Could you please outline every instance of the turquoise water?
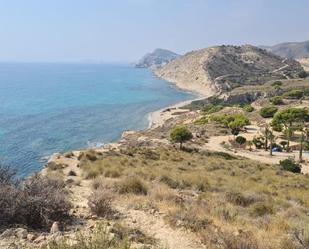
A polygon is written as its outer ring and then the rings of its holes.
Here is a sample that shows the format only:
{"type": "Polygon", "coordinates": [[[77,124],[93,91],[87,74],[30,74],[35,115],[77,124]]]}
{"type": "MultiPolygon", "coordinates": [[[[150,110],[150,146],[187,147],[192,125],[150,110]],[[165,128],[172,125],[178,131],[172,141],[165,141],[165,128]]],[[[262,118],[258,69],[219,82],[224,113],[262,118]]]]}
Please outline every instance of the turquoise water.
{"type": "Polygon", "coordinates": [[[2,163],[8,164],[18,168],[21,175],[26,175],[40,169],[52,153],[65,151],[93,146],[117,140],[125,129],[144,129],[148,126],[147,113],[180,101],[194,98],[189,94],[178,90],[166,82],[158,79],[147,69],[138,69],[125,65],[94,65],[72,64],[2,64],[0,66],[0,155],[2,163]]]}

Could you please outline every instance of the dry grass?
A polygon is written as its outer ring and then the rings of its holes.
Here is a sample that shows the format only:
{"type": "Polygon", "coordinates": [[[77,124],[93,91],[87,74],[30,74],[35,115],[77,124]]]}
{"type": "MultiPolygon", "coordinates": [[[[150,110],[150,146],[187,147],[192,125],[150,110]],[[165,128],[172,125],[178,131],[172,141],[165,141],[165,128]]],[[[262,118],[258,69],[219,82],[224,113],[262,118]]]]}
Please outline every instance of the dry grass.
{"type": "Polygon", "coordinates": [[[284,241],[290,241],[294,246],[299,244],[291,234],[296,228],[301,231],[299,224],[306,224],[309,220],[307,215],[309,208],[309,177],[299,174],[295,174],[281,171],[279,166],[263,164],[246,159],[233,157],[223,153],[199,152],[190,152],[180,151],[173,148],[160,148],[146,151],[135,148],[103,156],[100,160],[84,162],[81,166],[84,170],[85,176],[90,172],[98,172],[96,181],[104,181],[107,169],[119,172],[118,178],[110,179],[114,181],[114,190],[121,194],[120,200],[124,194],[128,194],[127,202],[131,202],[137,208],[153,208],[166,214],[166,220],[173,226],[186,228],[196,233],[211,248],[218,243],[219,248],[262,248],[279,249],[284,241]],[[140,197],[135,199],[131,194],[138,196],[140,197]]]}
{"type": "Polygon", "coordinates": [[[128,177],[123,179],[115,184],[115,186],[117,190],[120,194],[126,194],[131,193],[139,195],[146,195],[148,191],[148,189],[146,185],[143,181],[138,178],[135,178],[133,175],[132,177],[128,177]]]}
{"type": "Polygon", "coordinates": [[[113,194],[110,192],[104,189],[97,189],[89,196],[88,201],[88,205],[92,213],[98,216],[98,217],[111,218],[115,212],[112,207],[112,202],[114,198],[113,194]]]}

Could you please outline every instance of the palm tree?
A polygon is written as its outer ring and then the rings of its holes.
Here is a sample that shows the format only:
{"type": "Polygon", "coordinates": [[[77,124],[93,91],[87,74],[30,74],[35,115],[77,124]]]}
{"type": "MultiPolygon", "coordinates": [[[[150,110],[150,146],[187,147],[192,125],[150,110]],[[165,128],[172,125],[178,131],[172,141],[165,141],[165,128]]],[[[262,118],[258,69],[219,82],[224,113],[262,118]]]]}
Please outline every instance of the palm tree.
{"type": "Polygon", "coordinates": [[[261,132],[263,136],[265,139],[264,148],[266,152],[268,150],[268,146],[269,134],[271,132],[270,127],[266,122],[261,122],[260,125],[262,127],[261,132]]]}
{"type": "Polygon", "coordinates": [[[273,131],[272,131],[269,129],[267,136],[270,143],[269,150],[270,156],[274,155],[272,154],[273,144],[276,140],[278,138],[274,135],[273,131]]]}
{"type": "Polygon", "coordinates": [[[300,163],[303,162],[303,156],[302,158],[303,152],[303,147],[304,137],[304,133],[302,130],[301,135],[300,144],[299,157],[299,161],[300,163]]]}
{"type": "Polygon", "coordinates": [[[305,138],[308,138],[308,134],[309,128],[304,126],[306,125],[304,124],[303,124],[299,126],[298,129],[301,133],[300,144],[299,157],[299,161],[300,163],[303,162],[303,144],[305,140],[305,138]]]}

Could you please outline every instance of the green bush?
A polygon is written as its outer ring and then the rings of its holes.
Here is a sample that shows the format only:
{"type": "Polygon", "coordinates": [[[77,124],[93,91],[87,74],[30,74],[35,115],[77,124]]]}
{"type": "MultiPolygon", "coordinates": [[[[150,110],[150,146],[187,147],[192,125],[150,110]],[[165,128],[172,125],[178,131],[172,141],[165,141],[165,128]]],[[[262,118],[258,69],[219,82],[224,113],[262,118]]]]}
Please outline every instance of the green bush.
{"type": "Polygon", "coordinates": [[[280,165],[283,170],[288,171],[295,173],[300,173],[301,171],[301,165],[296,163],[293,159],[285,159],[280,161],[280,165]]]}
{"type": "Polygon", "coordinates": [[[174,128],[170,134],[170,138],[172,142],[176,143],[180,143],[180,147],[182,148],[182,144],[187,141],[191,140],[193,136],[190,130],[185,126],[178,126],[174,128]]]}
{"type": "Polygon", "coordinates": [[[216,105],[212,104],[210,105],[209,105],[205,107],[202,109],[202,113],[205,114],[205,115],[214,113],[219,111],[223,109],[224,107],[221,105],[216,105]]]}
{"type": "Polygon", "coordinates": [[[260,115],[264,118],[269,118],[273,117],[278,110],[278,108],[274,106],[266,106],[268,107],[263,107],[260,111],[260,115]]]}
{"type": "Polygon", "coordinates": [[[252,141],[255,146],[257,149],[261,149],[265,144],[265,138],[261,136],[257,137],[254,137],[252,141]]]}
{"type": "Polygon", "coordinates": [[[235,142],[236,140],[236,144],[237,143],[240,145],[242,145],[246,143],[246,138],[242,136],[237,136],[235,142]]]}
{"type": "Polygon", "coordinates": [[[270,102],[275,105],[282,105],[283,103],[283,97],[281,96],[275,96],[271,98],[270,97],[270,102]]]}
{"type": "Polygon", "coordinates": [[[233,125],[237,124],[240,128],[250,124],[250,122],[248,118],[242,114],[223,114],[221,115],[212,115],[210,118],[211,121],[214,121],[222,124],[227,127],[231,126],[231,123],[235,123],[233,125]]]}
{"type": "Polygon", "coordinates": [[[204,116],[194,122],[194,124],[199,125],[204,125],[208,124],[209,120],[208,116],[204,116]]]}
{"type": "Polygon", "coordinates": [[[307,77],[307,73],[305,71],[301,71],[303,72],[300,72],[298,76],[300,77],[298,78],[306,78],[307,77]]]}
{"type": "Polygon", "coordinates": [[[292,90],[284,94],[284,97],[290,99],[299,99],[303,97],[304,96],[304,92],[301,90],[292,90]]]}
{"type": "Polygon", "coordinates": [[[246,105],[242,108],[247,112],[253,112],[254,110],[254,108],[250,105],[246,105]]]}
{"type": "Polygon", "coordinates": [[[309,141],[305,141],[304,144],[304,149],[305,151],[309,151],[309,141]]]}
{"type": "Polygon", "coordinates": [[[271,86],[276,87],[282,86],[283,83],[280,81],[276,81],[272,83],[271,86]]]}

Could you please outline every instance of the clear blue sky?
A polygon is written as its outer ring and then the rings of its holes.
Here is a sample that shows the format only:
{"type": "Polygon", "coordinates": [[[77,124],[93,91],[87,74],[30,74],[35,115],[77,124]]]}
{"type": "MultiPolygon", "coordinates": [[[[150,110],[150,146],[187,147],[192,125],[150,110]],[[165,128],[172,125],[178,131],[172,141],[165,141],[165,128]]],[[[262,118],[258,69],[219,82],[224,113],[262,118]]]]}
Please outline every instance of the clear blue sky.
{"type": "Polygon", "coordinates": [[[298,41],[309,40],[309,0],[304,0],[0,0],[0,61],[40,61],[63,62],[91,60],[109,62],[125,62],[134,61],[145,53],[158,47],[170,49],[180,54],[188,51],[213,45],[228,44],[243,44],[248,43],[260,45],[266,45],[289,41],[298,41]]]}

